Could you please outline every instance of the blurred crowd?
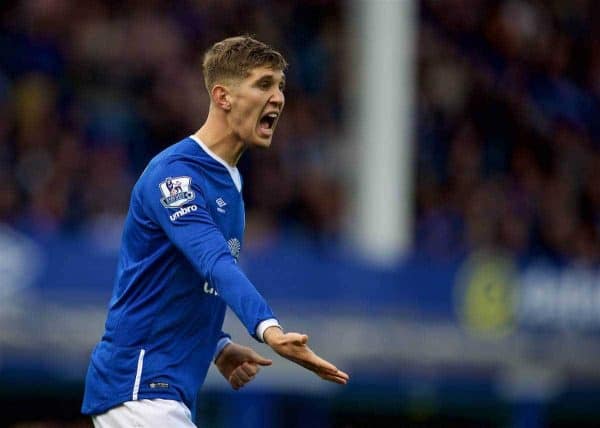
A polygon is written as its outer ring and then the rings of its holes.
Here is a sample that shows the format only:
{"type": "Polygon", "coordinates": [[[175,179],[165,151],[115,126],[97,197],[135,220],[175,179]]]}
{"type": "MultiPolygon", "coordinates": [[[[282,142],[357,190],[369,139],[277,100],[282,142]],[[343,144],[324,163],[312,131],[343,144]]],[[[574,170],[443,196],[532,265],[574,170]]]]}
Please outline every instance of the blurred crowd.
{"type": "MultiPolygon", "coordinates": [[[[249,33],[281,50],[290,61],[285,108],[271,150],[247,152],[239,166],[245,179],[249,242],[264,242],[285,230],[327,241],[340,235],[347,201],[337,171],[330,167],[343,132],[345,59],[344,4],[333,0],[236,0],[176,1],[25,0],[2,2],[0,9],[0,220],[39,238],[81,232],[117,243],[132,184],[148,160],[163,148],[194,132],[201,125],[209,106],[200,71],[201,53],[214,42],[234,34],[249,33]]],[[[504,249],[524,259],[541,256],[557,262],[599,263],[600,259],[600,172],[600,118],[600,3],[592,0],[557,1],[525,0],[425,0],[419,3],[417,120],[416,127],[417,159],[415,248],[435,258],[452,259],[473,250],[487,248],[504,249]]]]}
{"type": "Polygon", "coordinates": [[[491,1],[477,0],[432,0],[421,2],[418,56],[418,115],[417,244],[422,252],[444,259],[451,259],[472,250],[493,248],[507,251],[525,261],[534,257],[558,263],[597,264],[600,260],[600,3],[592,0],[560,1],[522,0],[491,1]]]}
{"type": "Polygon", "coordinates": [[[112,242],[118,242],[131,187],[149,159],[165,147],[195,132],[203,123],[209,105],[201,73],[202,53],[214,42],[233,35],[249,33],[281,50],[291,64],[287,78],[287,104],[271,150],[247,153],[240,166],[245,180],[245,197],[253,232],[265,239],[282,228],[328,234],[334,232],[335,223],[328,215],[338,207],[339,184],[326,168],[326,151],[331,135],[339,134],[341,110],[339,69],[334,61],[339,55],[334,31],[340,27],[339,4],[331,1],[232,0],[178,1],[27,0],[1,3],[0,24],[0,220],[42,240],[59,234],[85,233],[112,242]]]}

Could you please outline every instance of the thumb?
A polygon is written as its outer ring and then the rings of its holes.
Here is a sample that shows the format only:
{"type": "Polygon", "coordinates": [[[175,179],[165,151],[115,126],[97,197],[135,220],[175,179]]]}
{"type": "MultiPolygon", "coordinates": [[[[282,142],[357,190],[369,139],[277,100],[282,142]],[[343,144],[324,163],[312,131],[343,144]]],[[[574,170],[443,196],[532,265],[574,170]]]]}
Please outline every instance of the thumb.
{"type": "Polygon", "coordinates": [[[248,362],[255,363],[262,366],[268,366],[272,365],[272,360],[265,358],[260,355],[255,351],[253,349],[251,353],[250,353],[248,362]]]}
{"type": "Polygon", "coordinates": [[[306,334],[296,333],[291,333],[293,332],[285,334],[288,343],[291,343],[295,345],[306,345],[308,342],[308,337],[306,334]]]}

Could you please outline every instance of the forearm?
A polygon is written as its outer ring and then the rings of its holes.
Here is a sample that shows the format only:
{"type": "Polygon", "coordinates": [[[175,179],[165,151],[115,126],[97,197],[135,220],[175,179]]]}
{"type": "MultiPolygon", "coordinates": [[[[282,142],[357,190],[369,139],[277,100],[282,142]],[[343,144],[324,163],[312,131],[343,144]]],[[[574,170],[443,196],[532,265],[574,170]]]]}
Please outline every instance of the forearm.
{"type": "Polygon", "coordinates": [[[249,334],[261,341],[263,340],[262,335],[265,329],[278,323],[271,309],[267,303],[241,270],[233,261],[226,258],[222,258],[214,264],[211,279],[220,296],[234,312],[247,329],[249,334]]]}

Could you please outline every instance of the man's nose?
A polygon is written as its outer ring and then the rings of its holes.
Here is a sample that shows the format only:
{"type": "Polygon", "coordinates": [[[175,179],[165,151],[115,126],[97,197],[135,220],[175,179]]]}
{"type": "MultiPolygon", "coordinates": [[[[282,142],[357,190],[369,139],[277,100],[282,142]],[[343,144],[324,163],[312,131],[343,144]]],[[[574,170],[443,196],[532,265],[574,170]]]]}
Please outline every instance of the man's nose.
{"type": "Polygon", "coordinates": [[[285,98],[283,93],[280,89],[276,89],[270,99],[270,102],[277,105],[278,107],[282,107],[285,101],[285,98]]]}

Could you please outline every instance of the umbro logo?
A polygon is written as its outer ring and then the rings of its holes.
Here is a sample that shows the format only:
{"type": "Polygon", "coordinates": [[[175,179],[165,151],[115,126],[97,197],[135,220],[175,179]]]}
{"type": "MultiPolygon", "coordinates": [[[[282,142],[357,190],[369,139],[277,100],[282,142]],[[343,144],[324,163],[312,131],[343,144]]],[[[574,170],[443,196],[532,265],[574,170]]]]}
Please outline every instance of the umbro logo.
{"type": "Polygon", "coordinates": [[[218,197],[220,198],[216,199],[217,209],[220,213],[224,213],[226,212],[224,208],[227,204],[223,199],[224,198],[218,197]]]}

